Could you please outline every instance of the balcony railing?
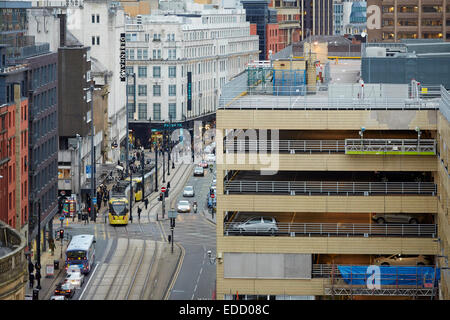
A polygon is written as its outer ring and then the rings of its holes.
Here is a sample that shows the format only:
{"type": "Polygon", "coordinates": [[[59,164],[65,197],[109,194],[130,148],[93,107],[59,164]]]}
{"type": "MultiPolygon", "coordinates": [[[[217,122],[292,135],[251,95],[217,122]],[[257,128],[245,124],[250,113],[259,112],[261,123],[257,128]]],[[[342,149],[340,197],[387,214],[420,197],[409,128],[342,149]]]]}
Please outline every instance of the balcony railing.
{"type": "Polygon", "coordinates": [[[345,153],[345,140],[244,140],[239,138],[235,140],[227,139],[224,143],[224,149],[227,153],[240,152],[268,152],[291,153],[303,153],[322,152],[333,153],[338,152],[345,153]]]}
{"type": "Polygon", "coordinates": [[[323,140],[245,140],[238,137],[235,139],[228,139],[224,140],[224,149],[226,153],[261,152],[294,153],[336,153],[357,154],[390,154],[413,155],[436,155],[436,141],[432,139],[423,139],[419,141],[416,139],[369,139],[323,140]]]}
{"type": "Polygon", "coordinates": [[[421,237],[436,238],[437,234],[437,225],[433,224],[363,224],[341,223],[277,223],[276,227],[268,228],[263,226],[251,228],[253,226],[243,226],[243,222],[228,222],[224,224],[224,236],[235,235],[260,236],[274,235],[279,236],[304,237],[320,236],[325,237],[421,237]]]}
{"type": "Polygon", "coordinates": [[[357,195],[372,196],[377,195],[400,194],[405,195],[409,194],[420,195],[436,195],[437,191],[437,186],[432,182],[356,182],[334,181],[256,181],[237,180],[224,183],[224,190],[225,194],[250,194],[254,193],[271,194],[300,195],[357,195]]]}
{"type": "Polygon", "coordinates": [[[355,154],[398,155],[436,155],[436,141],[432,139],[425,139],[421,140],[413,139],[345,139],[345,154],[355,154]]]}

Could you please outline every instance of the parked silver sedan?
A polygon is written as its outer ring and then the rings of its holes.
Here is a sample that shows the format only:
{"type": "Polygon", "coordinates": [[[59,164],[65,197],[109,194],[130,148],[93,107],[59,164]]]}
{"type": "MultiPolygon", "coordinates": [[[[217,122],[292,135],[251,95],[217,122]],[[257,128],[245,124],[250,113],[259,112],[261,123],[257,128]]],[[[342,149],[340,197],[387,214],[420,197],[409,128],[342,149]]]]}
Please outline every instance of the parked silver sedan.
{"type": "Polygon", "coordinates": [[[274,232],[278,231],[277,221],[272,217],[263,217],[259,216],[257,217],[253,217],[241,223],[236,223],[233,227],[236,231],[243,232],[257,232],[255,233],[262,232],[260,233],[269,232],[274,232]]]}
{"type": "Polygon", "coordinates": [[[397,214],[391,214],[377,213],[372,216],[372,220],[379,224],[390,223],[414,224],[419,224],[423,220],[421,216],[412,214],[405,214],[401,213],[397,214]]]}

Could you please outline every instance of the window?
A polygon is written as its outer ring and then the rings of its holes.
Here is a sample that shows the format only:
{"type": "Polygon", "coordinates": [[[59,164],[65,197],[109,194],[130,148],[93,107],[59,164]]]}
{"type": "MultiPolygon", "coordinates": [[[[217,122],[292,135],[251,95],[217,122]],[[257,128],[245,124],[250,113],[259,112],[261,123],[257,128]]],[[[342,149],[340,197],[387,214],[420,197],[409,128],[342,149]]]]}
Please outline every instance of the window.
{"type": "Polygon", "coordinates": [[[161,86],[159,85],[153,85],[153,95],[156,96],[161,96],[161,86]]]}
{"type": "Polygon", "coordinates": [[[143,58],[144,60],[148,60],[148,49],[143,49],[143,58]]]}
{"type": "Polygon", "coordinates": [[[100,45],[100,38],[98,35],[96,39],[97,41],[97,45],[100,45]]]}
{"type": "Polygon", "coordinates": [[[127,94],[130,95],[134,95],[135,91],[135,89],[134,85],[127,85],[127,94]]]}
{"type": "Polygon", "coordinates": [[[134,67],[130,66],[127,66],[126,69],[126,73],[129,74],[133,74],[134,72],[134,67]]]}
{"type": "Polygon", "coordinates": [[[141,120],[147,120],[147,104],[145,103],[139,103],[138,106],[138,119],[141,120]]]}
{"type": "Polygon", "coordinates": [[[176,119],[176,103],[169,103],[169,119],[174,120],[176,119]]]}
{"type": "Polygon", "coordinates": [[[91,22],[94,23],[95,23],[95,16],[93,13],[91,17],[91,22]]]}
{"type": "Polygon", "coordinates": [[[153,106],[153,119],[156,120],[161,120],[161,104],[159,103],[154,103],[153,106]]]}
{"type": "Polygon", "coordinates": [[[153,66],[153,77],[156,78],[160,78],[161,76],[161,70],[160,66],[153,66]]]}
{"type": "Polygon", "coordinates": [[[147,85],[138,85],[138,95],[141,96],[147,96],[147,85]]]}
{"type": "Polygon", "coordinates": [[[97,13],[96,19],[97,17],[97,23],[100,23],[100,17],[97,13]]]}
{"type": "Polygon", "coordinates": [[[176,85],[169,85],[169,96],[176,96],[176,85]]]}
{"type": "Polygon", "coordinates": [[[145,78],[147,77],[147,67],[145,66],[139,66],[138,69],[138,77],[145,78]]]}
{"type": "Polygon", "coordinates": [[[95,38],[96,37],[92,36],[92,45],[95,45],[95,38]]]}
{"type": "Polygon", "coordinates": [[[176,66],[169,66],[168,69],[168,74],[169,78],[175,78],[176,76],[176,66]]]}

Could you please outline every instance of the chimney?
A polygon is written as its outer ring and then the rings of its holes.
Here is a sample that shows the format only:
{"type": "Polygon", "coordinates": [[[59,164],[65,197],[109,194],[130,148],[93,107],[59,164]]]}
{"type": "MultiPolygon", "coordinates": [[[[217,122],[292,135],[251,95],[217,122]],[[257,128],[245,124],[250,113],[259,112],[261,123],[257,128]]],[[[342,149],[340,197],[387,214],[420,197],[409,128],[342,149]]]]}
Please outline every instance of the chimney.
{"type": "Polygon", "coordinates": [[[66,46],[66,14],[58,14],[58,16],[60,20],[60,47],[62,47],[66,46]]]}

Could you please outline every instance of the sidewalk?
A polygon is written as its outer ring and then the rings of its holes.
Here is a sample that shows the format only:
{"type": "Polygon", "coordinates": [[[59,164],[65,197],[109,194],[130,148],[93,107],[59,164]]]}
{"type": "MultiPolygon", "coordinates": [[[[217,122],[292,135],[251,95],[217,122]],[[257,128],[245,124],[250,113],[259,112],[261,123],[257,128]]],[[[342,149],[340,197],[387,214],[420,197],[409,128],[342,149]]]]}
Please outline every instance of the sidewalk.
{"type": "MultiPolygon", "coordinates": [[[[50,251],[51,250],[41,251],[41,278],[40,282],[41,288],[39,292],[39,300],[48,300],[53,294],[55,287],[58,282],[62,281],[65,275],[64,264],[64,254],[67,248],[68,240],[64,239],[62,250],[62,260],[61,257],[61,242],[59,239],[55,239],[55,250],[53,256],[50,251]],[[54,271],[54,275],[47,278],[47,265],[54,266],[54,260],[59,260],[59,269],[54,271]]],[[[32,296],[33,289],[29,287],[29,281],[27,276],[27,280],[26,290],[25,294],[32,296]]],[[[55,231],[61,226],[59,220],[52,225],[55,231]]],[[[36,278],[34,281],[34,288],[36,288],[37,284],[36,278]]]]}

